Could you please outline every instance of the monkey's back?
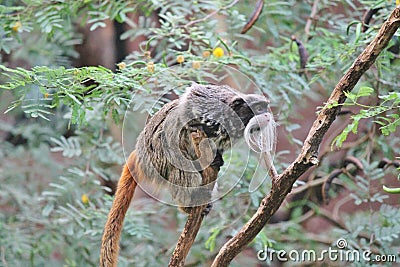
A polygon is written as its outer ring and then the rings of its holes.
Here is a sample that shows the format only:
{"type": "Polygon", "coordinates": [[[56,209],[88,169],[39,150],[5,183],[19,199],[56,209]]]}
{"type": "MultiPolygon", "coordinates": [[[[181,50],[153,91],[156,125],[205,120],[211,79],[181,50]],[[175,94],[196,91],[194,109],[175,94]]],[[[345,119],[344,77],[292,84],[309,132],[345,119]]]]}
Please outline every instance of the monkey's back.
{"type": "Polygon", "coordinates": [[[178,100],[174,100],[166,104],[148,120],[143,130],[139,135],[136,146],[136,151],[138,159],[138,162],[146,177],[152,179],[160,175],[165,179],[168,179],[168,171],[171,167],[166,157],[163,145],[163,142],[165,138],[165,123],[167,116],[175,110],[178,104],[178,100]]]}
{"type": "Polygon", "coordinates": [[[177,200],[181,204],[193,205],[195,200],[191,199],[192,197],[191,187],[196,187],[201,185],[201,174],[192,166],[188,166],[192,161],[196,159],[190,138],[190,133],[185,124],[181,122],[178,111],[179,100],[175,100],[166,104],[156,113],[149,120],[138,138],[136,146],[136,151],[138,163],[148,182],[161,188],[168,187],[172,194],[172,198],[177,200]]]}

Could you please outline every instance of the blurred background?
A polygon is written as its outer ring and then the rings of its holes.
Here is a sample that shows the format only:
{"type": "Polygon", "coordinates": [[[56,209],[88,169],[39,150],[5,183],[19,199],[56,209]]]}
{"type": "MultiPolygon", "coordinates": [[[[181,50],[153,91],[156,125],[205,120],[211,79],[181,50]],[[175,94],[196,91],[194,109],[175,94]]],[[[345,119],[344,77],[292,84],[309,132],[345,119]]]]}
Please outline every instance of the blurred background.
{"type": "MultiPolygon", "coordinates": [[[[278,142],[274,161],[279,172],[283,171],[297,156],[313,122],[340,78],[375,35],[384,21],[395,7],[397,1],[333,1],[321,0],[299,1],[169,1],[118,1],[2,0],[0,7],[0,266],[98,266],[101,235],[125,156],[131,151],[148,115],[153,114],[161,104],[178,97],[193,78],[210,79],[210,72],[201,68],[206,65],[227,66],[241,74],[224,76],[216,83],[226,83],[244,92],[256,91],[269,97],[278,127],[278,142]],[[155,94],[163,100],[153,106],[155,94]],[[150,80],[159,86],[149,88],[150,80]]],[[[371,250],[373,255],[394,255],[378,265],[399,266],[400,230],[399,195],[383,190],[383,185],[394,190],[399,187],[400,145],[400,86],[399,31],[390,43],[352,91],[337,118],[326,135],[320,148],[320,164],[302,175],[283,205],[246,250],[236,257],[230,266],[372,266],[369,262],[319,261],[284,262],[257,259],[257,252],[265,248],[292,250],[314,249],[318,252],[334,246],[340,237],[348,242],[347,248],[359,251],[371,250]]],[[[240,149],[233,149],[229,157],[230,166],[223,170],[235,183],[231,192],[214,203],[213,211],[206,217],[186,262],[186,266],[209,266],[220,248],[255,212],[262,198],[270,191],[269,178],[255,192],[249,193],[249,185],[257,167],[257,155],[251,154],[248,161],[244,163],[240,149]]],[[[166,266],[186,219],[174,206],[163,204],[143,192],[137,193],[126,218],[121,243],[119,266],[166,266]]],[[[266,174],[260,169],[256,172],[262,176],[266,174]]]]}

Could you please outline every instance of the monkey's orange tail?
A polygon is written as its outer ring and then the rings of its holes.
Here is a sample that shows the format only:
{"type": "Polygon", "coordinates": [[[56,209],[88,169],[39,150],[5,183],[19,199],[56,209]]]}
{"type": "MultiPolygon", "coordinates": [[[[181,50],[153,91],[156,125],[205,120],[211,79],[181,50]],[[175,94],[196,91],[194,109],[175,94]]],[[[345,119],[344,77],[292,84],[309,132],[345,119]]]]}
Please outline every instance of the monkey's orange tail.
{"type": "Polygon", "coordinates": [[[138,173],[136,162],[136,155],[134,150],[130,155],[127,162],[124,167],[118,184],[114,200],[108,216],[103,235],[100,256],[100,267],[117,267],[117,262],[119,247],[119,242],[125,216],[133,196],[137,183],[132,175],[135,175],[135,179],[139,179],[139,174],[137,178],[136,176],[138,173]]]}

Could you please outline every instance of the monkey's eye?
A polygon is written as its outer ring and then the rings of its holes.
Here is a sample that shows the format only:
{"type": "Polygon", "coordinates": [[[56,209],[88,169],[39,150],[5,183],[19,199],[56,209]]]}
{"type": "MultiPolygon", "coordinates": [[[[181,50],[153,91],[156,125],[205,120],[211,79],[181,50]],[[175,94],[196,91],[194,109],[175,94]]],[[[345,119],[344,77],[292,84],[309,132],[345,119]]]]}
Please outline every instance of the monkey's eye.
{"type": "Polygon", "coordinates": [[[255,114],[259,114],[263,113],[268,112],[268,104],[266,103],[262,103],[255,105],[253,108],[253,112],[257,113],[255,114]]]}

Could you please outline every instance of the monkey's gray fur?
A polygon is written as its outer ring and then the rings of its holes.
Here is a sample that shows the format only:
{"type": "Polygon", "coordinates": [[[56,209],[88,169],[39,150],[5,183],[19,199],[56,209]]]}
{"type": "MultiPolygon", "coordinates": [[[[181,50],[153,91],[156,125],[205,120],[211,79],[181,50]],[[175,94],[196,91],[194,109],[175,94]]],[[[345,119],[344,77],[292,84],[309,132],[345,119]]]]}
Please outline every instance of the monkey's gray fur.
{"type": "Polygon", "coordinates": [[[168,187],[172,194],[172,198],[177,201],[180,206],[187,207],[201,205],[209,202],[213,185],[200,188],[202,181],[200,168],[196,162],[197,158],[192,145],[190,133],[198,129],[204,131],[209,139],[215,144],[213,151],[215,155],[215,159],[211,164],[219,168],[223,164],[222,155],[237,139],[242,137],[246,126],[254,116],[270,112],[268,100],[262,96],[254,94],[244,94],[237,91],[228,86],[204,85],[193,83],[180,98],[165,105],[149,120],[137,141],[136,152],[138,163],[145,177],[149,178],[153,183],[163,188],[168,187]]]}

